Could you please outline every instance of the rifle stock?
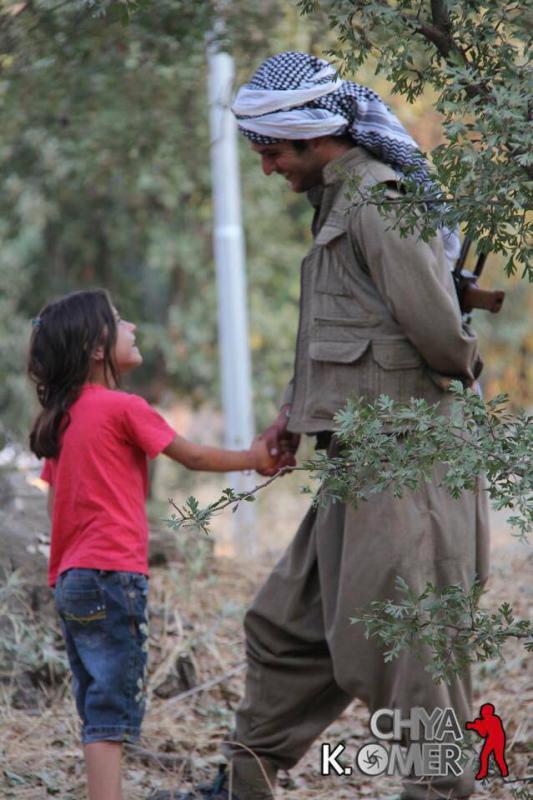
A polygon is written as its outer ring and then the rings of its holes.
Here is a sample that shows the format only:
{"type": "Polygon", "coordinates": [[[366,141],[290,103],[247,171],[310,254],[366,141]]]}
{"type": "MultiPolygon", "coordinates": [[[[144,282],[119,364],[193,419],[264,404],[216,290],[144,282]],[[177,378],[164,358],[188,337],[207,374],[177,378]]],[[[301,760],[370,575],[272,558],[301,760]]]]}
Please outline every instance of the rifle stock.
{"type": "Polygon", "coordinates": [[[462,309],[465,313],[469,313],[474,309],[481,309],[486,310],[492,313],[498,313],[501,309],[504,301],[505,293],[503,290],[482,290],[475,284],[467,282],[465,285],[462,296],[462,309]]]}
{"type": "Polygon", "coordinates": [[[473,273],[463,269],[470,247],[472,243],[470,239],[465,237],[462,244],[459,257],[452,273],[462,313],[469,314],[475,309],[483,309],[495,314],[501,310],[505,296],[505,292],[501,290],[483,290],[478,286],[477,281],[483,270],[487,256],[487,252],[481,252],[478,256],[476,265],[473,273]]]}

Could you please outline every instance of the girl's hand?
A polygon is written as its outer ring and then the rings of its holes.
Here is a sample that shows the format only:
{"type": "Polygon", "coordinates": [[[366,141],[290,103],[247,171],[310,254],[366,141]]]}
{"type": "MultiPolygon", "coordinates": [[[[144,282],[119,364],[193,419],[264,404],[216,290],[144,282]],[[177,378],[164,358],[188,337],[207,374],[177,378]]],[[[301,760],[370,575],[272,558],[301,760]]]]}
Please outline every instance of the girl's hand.
{"type": "Polygon", "coordinates": [[[294,467],[296,464],[295,454],[298,448],[301,435],[287,432],[289,405],[285,405],[280,411],[276,419],[262,434],[265,440],[271,456],[275,458],[276,461],[273,467],[258,470],[259,474],[269,477],[275,475],[280,469],[288,467],[294,467]]]}
{"type": "Polygon", "coordinates": [[[253,468],[258,472],[263,473],[267,471],[270,474],[275,474],[277,468],[278,456],[274,456],[270,454],[268,447],[263,435],[257,435],[254,439],[250,448],[250,453],[252,454],[253,464],[253,468]]]}

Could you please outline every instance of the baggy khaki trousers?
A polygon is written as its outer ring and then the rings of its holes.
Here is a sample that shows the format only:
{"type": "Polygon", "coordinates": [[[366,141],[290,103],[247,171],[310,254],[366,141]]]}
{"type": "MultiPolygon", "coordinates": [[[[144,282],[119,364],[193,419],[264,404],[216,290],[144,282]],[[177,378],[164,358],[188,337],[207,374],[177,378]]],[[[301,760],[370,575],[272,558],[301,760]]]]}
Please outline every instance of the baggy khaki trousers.
{"type": "MultiPolygon", "coordinates": [[[[375,599],[397,598],[395,578],[400,574],[416,592],[421,592],[428,580],[440,587],[456,583],[468,589],[476,579],[485,582],[488,569],[488,535],[487,502],[481,479],[477,493],[465,493],[456,501],[439,485],[443,473],[440,466],[434,469],[433,481],[397,499],[389,489],[357,507],[332,502],[309,509],[291,545],[260,590],[244,619],[248,665],[244,698],[238,710],[233,738],[248,750],[227,743],[223,748],[232,765],[233,789],[240,800],[266,800],[273,795],[267,783],[275,784],[276,770],[292,768],[324,729],[357,697],[366,703],[370,713],[381,708],[397,708],[408,718],[412,707],[454,708],[461,725],[471,716],[471,689],[469,673],[454,680],[451,685],[435,684],[414,653],[404,651],[398,659],[385,664],[382,651],[365,638],[362,624],[351,624],[349,619],[375,599]],[[262,764],[249,755],[252,751],[262,764]]],[[[474,790],[471,769],[461,776],[413,781],[405,780],[402,798],[418,800],[466,797],[474,790]]],[[[357,768],[351,778],[356,798],[357,768]]]]}

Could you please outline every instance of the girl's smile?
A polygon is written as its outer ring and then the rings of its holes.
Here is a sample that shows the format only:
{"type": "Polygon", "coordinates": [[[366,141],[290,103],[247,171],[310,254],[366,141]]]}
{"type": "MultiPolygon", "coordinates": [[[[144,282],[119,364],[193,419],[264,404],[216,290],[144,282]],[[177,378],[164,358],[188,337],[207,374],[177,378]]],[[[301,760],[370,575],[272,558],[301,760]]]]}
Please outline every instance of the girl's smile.
{"type": "Polygon", "coordinates": [[[114,362],[119,372],[124,373],[142,364],[143,358],[136,344],[135,334],[136,328],[135,324],[122,319],[119,315],[115,308],[113,309],[116,316],[117,330],[116,341],[114,351],[114,362]]]}

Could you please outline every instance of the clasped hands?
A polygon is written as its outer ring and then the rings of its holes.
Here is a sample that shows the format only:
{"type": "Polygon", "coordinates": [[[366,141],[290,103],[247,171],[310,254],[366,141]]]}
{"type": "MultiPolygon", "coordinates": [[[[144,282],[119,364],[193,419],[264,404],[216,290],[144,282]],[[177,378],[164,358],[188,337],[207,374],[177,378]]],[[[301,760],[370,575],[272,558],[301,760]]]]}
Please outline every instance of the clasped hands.
{"type": "Polygon", "coordinates": [[[269,459],[268,465],[262,464],[260,469],[257,467],[257,472],[261,475],[268,477],[272,477],[280,470],[287,467],[292,467],[296,466],[296,461],[295,454],[299,445],[301,435],[292,433],[287,430],[289,406],[284,406],[281,410],[276,419],[257,439],[265,443],[269,459]]]}

